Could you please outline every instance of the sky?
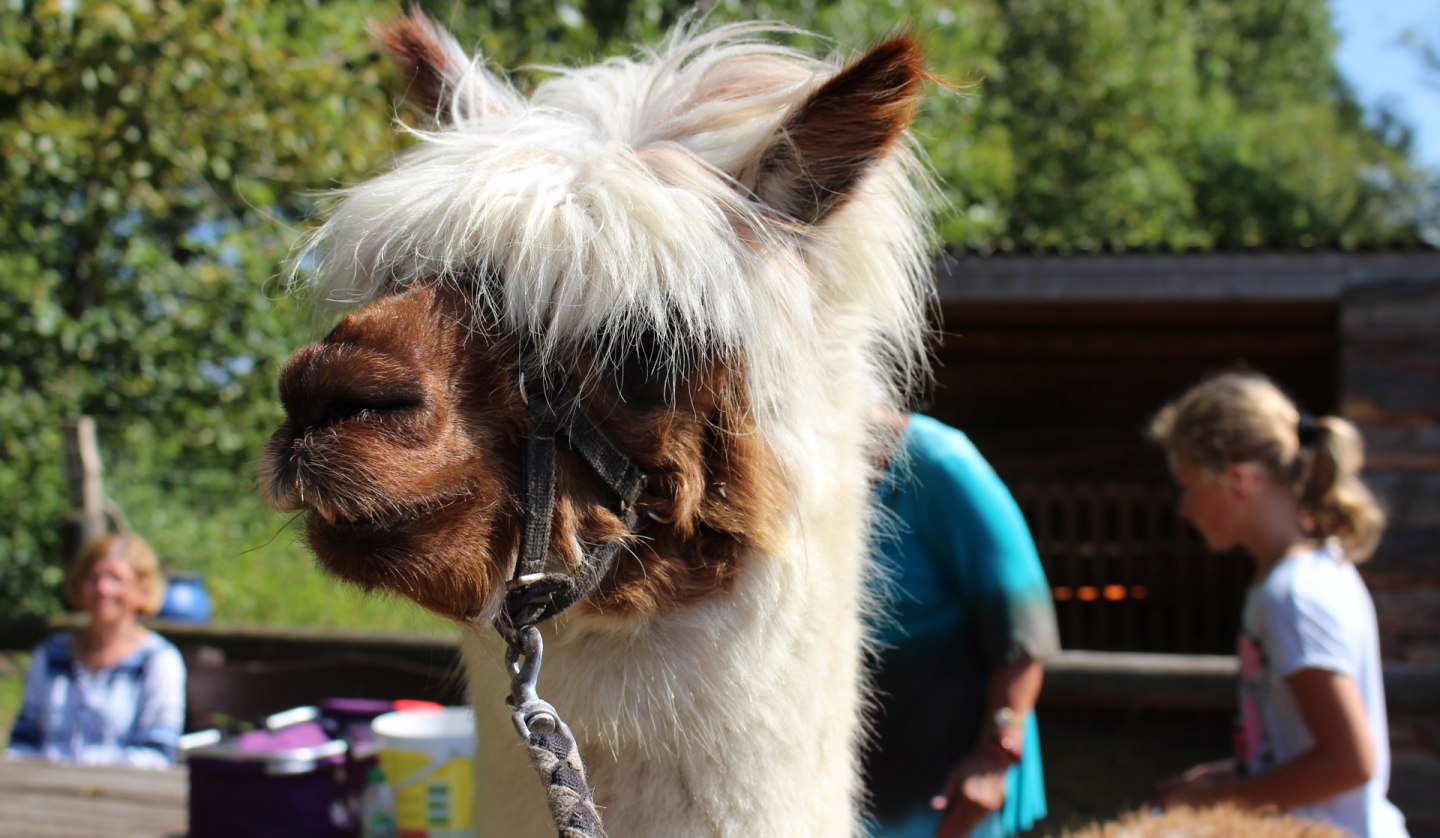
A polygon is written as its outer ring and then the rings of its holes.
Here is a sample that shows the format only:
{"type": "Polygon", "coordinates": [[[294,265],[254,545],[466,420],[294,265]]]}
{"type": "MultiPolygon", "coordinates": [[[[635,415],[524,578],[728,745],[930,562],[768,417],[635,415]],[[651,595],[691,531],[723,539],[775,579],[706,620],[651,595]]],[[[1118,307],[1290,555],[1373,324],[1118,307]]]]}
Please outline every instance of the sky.
{"type": "Polygon", "coordinates": [[[1353,86],[1361,103],[1371,109],[1384,101],[1414,129],[1414,156],[1431,169],[1440,170],[1440,71],[1427,77],[1421,61],[1400,41],[1407,30],[1412,30],[1428,43],[1440,44],[1440,0],[1330,0],[1335,26],[1340,36],[1338,59],[1340,70],[1353,86]]]}

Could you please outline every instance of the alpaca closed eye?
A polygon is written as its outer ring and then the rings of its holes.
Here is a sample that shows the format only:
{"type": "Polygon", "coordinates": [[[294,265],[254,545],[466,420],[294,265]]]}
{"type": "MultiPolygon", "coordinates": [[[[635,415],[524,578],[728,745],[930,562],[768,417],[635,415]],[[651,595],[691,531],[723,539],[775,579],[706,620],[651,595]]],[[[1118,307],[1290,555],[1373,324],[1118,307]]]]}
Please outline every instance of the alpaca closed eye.
{"type": "Polygon", "coordinates": [[[364,401],[353,399],[338,399],[326,405],[319,422],[315,423],[315,428],[326,428],[354,418],[366,419],[418,408],[422,406],[422,400],[413,396],[382,401],[364,401]]]}
{"type": "Polygon", "coordinates": [[[343,401],[329,404],[316,427],[327,427],[362,414],[369,407],[360,403],[351,401],[343,401]]]}

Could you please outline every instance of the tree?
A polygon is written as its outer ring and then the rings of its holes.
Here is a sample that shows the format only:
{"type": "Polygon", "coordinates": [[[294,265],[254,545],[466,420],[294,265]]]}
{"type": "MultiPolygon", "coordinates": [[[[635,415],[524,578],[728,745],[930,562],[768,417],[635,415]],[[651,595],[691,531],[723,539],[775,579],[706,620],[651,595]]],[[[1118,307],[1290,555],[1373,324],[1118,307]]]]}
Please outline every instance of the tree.
{"type": "MultiPolygon", "coordinates": [[[[21,613],[52,611],[62,567],[60,533],[65,511],[61,431],[63,419],[82,413],[96,417],[112,495],[171,565],[208,569],[223,613],[263,614],[243,574],[270,572],[246,553],[273,538],[278,522],[253,496],[253,463],[280,414],[273,386],[285,356],[319,329],[282,289],[285,259],[320,192],[354,181],[396,152],[400,139],[392,129],[396,84],[370,33],[370,23],[398,13],[395,5],[374,0],[272,4],[256,0],[94,0],[0,4],[0,289],[0,499],[7,511],[7,528],[0,532],[0,602],[21,613]]],[[[592,2],[586,12],[617,21],[598,28],[566,3],[503,0],[483,6],[433,9],[506,65],[558,60],[665,27],[682,6],[648,0],[592,2]]],[[[274,549],[288,563],[307,561],[287,538],[274,549]]]]}
{"type": "Polygon", "coordinates": [[[298,224],[310,212],[309,193],[354,177],[393,150],[378,55],[368,39],[364,19],[380,5],[267,4],[258,0],[132,0],[66,11],[63,4],[0,5],[0,171],[0,387],[0,497],[5,500],[8,530],[0,539],[0,601],[30,612],[49,609],[59,571],[58,534],[65,496],[61,478],[60,422],[80,412],[96,416],[115,489],[131,488],[161,509],[138,510],[151,538],[213,540],[201,522],[246,495],[257,447],[279,414],[272,392],[278,366],[306,323],[272,284],[298,224]],[[156,523],[169,518],[185,525],[178,531],[156,523]],[[163,515],[164,507],[188,509],[187,514],[163,515]]]}
{"type": "MultiPolygon", "coordinates": [[[[1412,31],[1405,34],[1405,43],[1420,60],[1423,70],[1423,80],[1432,97],[1440,104],[1440,27],[1433,32],[1427,33],[1412,31]]],[[[1420,208],[1418,214],[1426,221],[1422,235],[1431,247],[1440,248],[1440,170],[1432,167],[1427,182],[1416,191],[1415,205],[1420,208]]],[[[1410,129],[1383,108],[1380,110],[1378,130],[1383,133],[1390,132],[1397,137],[1395,142],[1403,147],[1407,147],[1412,138],[1410,129]]]]}
{"type": "Polygon", "coordinates": [[[832,35],[841,43],[861,44],[906,23],[922,37],[935,74],[963,86],[957,92],[932,94],[916,128],[944,186],[948,207],[937,216],[947,244],[985,250],[1017,247],[1083,251],[1104,248],[1351,247],[1416,244],[1427,218],[1412,197],[1424,179],[1394,137],[1367,124],[1333,64],[1336,41],[1326,0],[1161,0],[1155,3],[1085,0],[915,0],[882,6],[801,0],[755,4],[722,0],[718,10],[724,15],[772,14],[832,35]]]}

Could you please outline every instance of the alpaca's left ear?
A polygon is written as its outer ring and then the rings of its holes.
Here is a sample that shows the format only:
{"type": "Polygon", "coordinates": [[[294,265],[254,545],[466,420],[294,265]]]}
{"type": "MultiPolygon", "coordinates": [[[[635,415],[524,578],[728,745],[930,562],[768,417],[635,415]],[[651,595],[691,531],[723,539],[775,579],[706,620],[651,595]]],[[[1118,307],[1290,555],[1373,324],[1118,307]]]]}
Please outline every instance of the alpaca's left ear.
{"type": "Polygon", "coordinates": [[[806,224],[817,224],[846,201],[868,167],[899,139],[912,120],[926,76],[919,47],[912,37],[904,34],[884,42],[830,79],[798,106],[782,126],[771,146],[763,153],[755,180],[755,194],[767,205],[806,224]]]}
{"type": "Polygon", "coordinates": [[[470,119],[515,114],[523,109],[524,101],[514,89],[482,68],[466,54],[452,35],[415,7],[409,13],[378,30],[380,40],[396,60],[408,85],[405,93],[407,101],[442,126],[470,119]]]}

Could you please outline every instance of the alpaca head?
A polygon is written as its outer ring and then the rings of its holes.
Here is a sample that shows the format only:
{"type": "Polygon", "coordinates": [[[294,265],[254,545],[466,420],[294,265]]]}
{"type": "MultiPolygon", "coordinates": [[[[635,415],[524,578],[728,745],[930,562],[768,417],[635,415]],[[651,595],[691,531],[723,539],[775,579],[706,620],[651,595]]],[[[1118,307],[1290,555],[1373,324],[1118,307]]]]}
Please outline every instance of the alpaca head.
{"type": "Polygon", "coordinates": [[[911,157],[903,138],[924,76],[914,44],[898,37],[839,70],[758,41],[761,29],[744,26],[678,34],[648,62],[616,61],[550,78],[528,100],[464,55],[449,35],[415,12],[381,32],[409,79],[410,102],[431,122],[392,170],[344,192],[304,253],[321,298],[350,308],[328,336],[294,354],[282,374],[279,391],[287,416],[267,447],[261,469],[261,491],[276,508],[308,510],[306,536],[325,570],[365,587],[389,589],[454,619],[494,616],[514,566],[522,525],[520,444],[529,424],[522,370],[556,383],[646,478],[632,523],[620,514],[608,488],[563,445],[559,446],[548,552],[552,562],[574,566],[592,544],[619,543],[620,555],[585,608],[615,615],[654,613],[729,587],[749,548],[769,549],[779,537],[774,513],[791,489],[782,419],[832,356],[853,345],[871,383],[892,387],[918,353],[922,241],[911,157]]]}

